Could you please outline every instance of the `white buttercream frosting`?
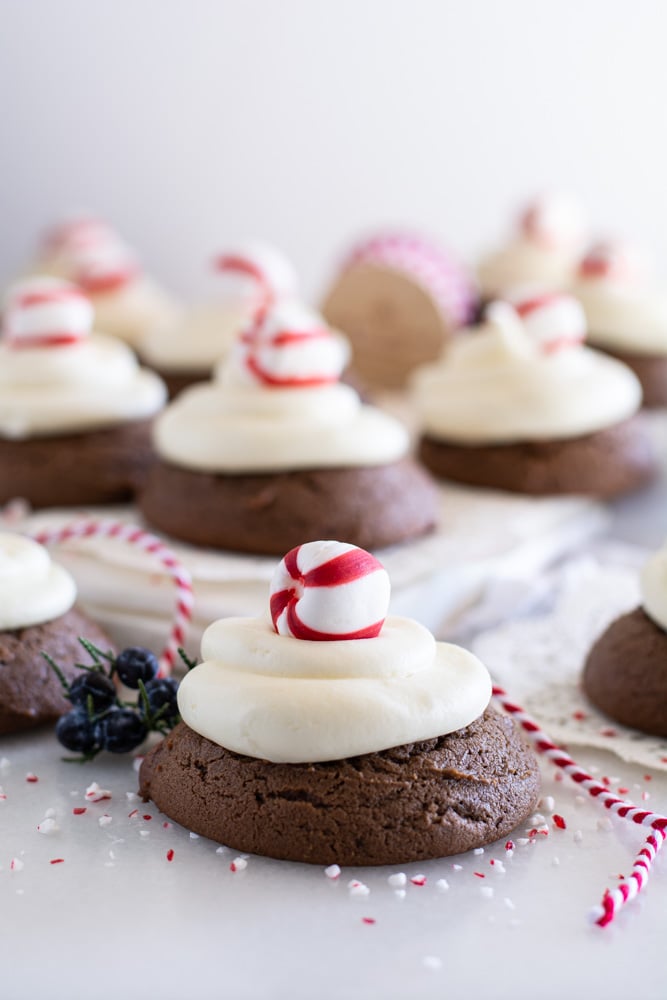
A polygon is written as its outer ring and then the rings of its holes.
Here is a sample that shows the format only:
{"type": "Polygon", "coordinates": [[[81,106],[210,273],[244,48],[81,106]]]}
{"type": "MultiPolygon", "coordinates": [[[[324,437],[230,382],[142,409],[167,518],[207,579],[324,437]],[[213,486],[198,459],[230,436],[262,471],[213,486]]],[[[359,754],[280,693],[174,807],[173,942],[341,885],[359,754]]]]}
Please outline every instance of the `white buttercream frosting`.
{"type": "Polygon", "coordinates": [[[499,295],[520,284],[534,283],[546,288],[560,289],[570,284],[576,264],[578,250],[582,236],[583,226],[580,210],[570,198],[560,195],[552,195],[537,199],[524,210],[518,221],[517,230],[507,244],[484,258],[478,266],[478,276],[482,293],[488,297],[499,295]]]}
{"type": "Polygon", "coordinates": [[[165,402],[166,391],[160,379],[152,373],[140,368],[132,351],[119,340],[89,332],[90,312],[81,313],[80,295],[36,307],[26,289],[44,289],[44,279],[33,279],[20,285],[19,291],[10,294],[7,334],[0,343],[0,435],[11,439],[88,430],[153,416],[165,402]],[[70,343],[50,339],[67,331],[53,328],[54,320],[58,324],[74,321],[74,338],[70,343]]]}
{"type": "Polygon", "coordinates": [[[650,262],[633,246],[620,243],[601,243],[592,248],[582,262],[572,290],[585,310],[591,343],[631,354],[667,356],[667,288],[660,288],[652,277],[650,262]]]}
{"type": "Polygon", "coordinates": [[[667,544],[649,558],[642,570],[640,578],[642,605],[646,613],[658,626],[667,631],[667,544]]]}
{"type": "Polygon", "coordinates": [[[448,348],[440,361],[419,370],[413,378],[413,397],[424,431],[436,438],[464,444],[503,443],[576,437],[601,430],[627,419],[639,409],[641,402],[641,387],[636,377],[625,365],[582,345],[566,343],[561,349],[549,351],[528,330],[512,307],[503,302],[490,307],[485,325],[457,338],[448,348]]]}
{"type": "Polygon", "coordinates": [[[20,629],[50,621],[64,614],[72,608],[76,598],[76,585],[68,572],[52,561],[47,550],[34,541],[14,533],[2,532],[0,536],[0,630],[20,629]]]}
{"type": "Polygon", "coordinates": [[[348,349],[344,340],[330,331],[323,338],[310,336],[276,347],[274,330],[270,322],[238,340],[228,360],[217,367],[213,382],[189,388],[167,407],[154,424],[154,445],[162,458],[177,465],[201,471],[232,473],[275,471],[312,468],[380,465],[398,460],[408,452],[409,438],[406,429],[394,418],[362,402],[352,387],[333,381],[344,366],[348,349]]]}
{"type": "Polygon", "coordinates": [[[475,656],[459,647],[435,641],[430,632],[410,619],[388,617],[378,638],[316,642],[276,635],[268,619],[223,619],[210,626],[203,636],[201,653],[204,662],[189,672],[181,683],[178,696],[180,714],[190,728],[226,748],[261,759],[289,763],[332,760],[377,751],[405,743],[437,737],[466,726],[483,713],[491,696],[491,682],[485,667],[475,656]]]}

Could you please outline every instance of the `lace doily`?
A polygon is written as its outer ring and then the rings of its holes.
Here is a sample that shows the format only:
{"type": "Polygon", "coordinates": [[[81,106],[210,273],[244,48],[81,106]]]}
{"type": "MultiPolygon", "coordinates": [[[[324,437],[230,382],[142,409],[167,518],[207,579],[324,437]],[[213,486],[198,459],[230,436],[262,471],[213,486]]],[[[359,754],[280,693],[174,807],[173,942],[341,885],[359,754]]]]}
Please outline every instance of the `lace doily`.
{"type": "Polygon", "coordinates": [[[501,685],[535,717],[554,740],[560,743],[582,745],[611,751],[625,761],[667,771],[667,740],[645,735],[617,724],[592,706],[582,691],[580,680],[586,656],[593,642],[615,618],[639,605],[638,569],[647,555],[641,550],[615,546],[599,551],[598,555],[578,558],[549,577],[553,601],[548,611],[533,617],[514,619],[480,634],[472,641],[472,648],[488,667],[495,681],[501,685]]]}

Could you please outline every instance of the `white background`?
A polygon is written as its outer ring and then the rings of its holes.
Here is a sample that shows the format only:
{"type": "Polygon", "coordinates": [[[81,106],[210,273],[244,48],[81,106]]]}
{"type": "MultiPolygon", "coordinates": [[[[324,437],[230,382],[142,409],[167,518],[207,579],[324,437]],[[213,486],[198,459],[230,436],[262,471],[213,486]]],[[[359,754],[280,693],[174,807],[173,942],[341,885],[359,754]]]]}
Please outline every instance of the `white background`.
{"type": "Polygon", "coordinates": [[[467,257],[500,238],[514,210],[528,196],[549,187],[567,190],[582,198],[597,233],[628,235],[650,244],[662,265],[667,259],[664,192],[667,176],[665,125],[667,6],[658,0],[497,0],[237,0],[0,0],[0,279],[7,279],[28,257],[43,226],[80,207],[109,218],[141,252],[147,265],[173,287],[188,294],[200,288],[208,259],[218,249],[245,237],[272,239],[294,257],[309,295],[317,295],[349,242],[375,226],[400,225],[432,234],[467,257]]]}

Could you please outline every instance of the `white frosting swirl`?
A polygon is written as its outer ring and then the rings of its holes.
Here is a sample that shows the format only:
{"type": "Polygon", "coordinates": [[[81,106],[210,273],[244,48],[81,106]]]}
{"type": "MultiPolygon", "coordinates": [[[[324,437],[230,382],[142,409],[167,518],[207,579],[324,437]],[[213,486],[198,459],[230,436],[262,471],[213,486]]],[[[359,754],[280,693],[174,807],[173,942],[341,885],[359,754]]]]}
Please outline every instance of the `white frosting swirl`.
{"type": "Polygon", "coordinates": [[[572,290],[583,306],[589,330],[588,338],[591,343],[632,354],[639,354],[667,356],[667,291],[649,283],[619,280],[614,273],[588,277],[580,274],[572,290]]]}
{"type": "Polygon", "coordinates": [[[189,727],[225,748],[257,758],[290,763],[334,760],[444,735],[468,725],[486,709],[491,693],[491,681],[485,667],[474,655],[454,645],[436,642],[429,631],[411,619],[388,617],[379,636],[371,639],[313,642],[276,635],[269,620],[231,618],[217,621],[204,632],[201,650],[203,661],[182,680],[178,693],[179,711],[189,727]]]}
{"type": "Polygon", "coordinates": [[[11,439],[89,430],[153,416],[162,406],[166,397],[165,387],[156,375],[139,367],[134,354],[125,344],[110,337],[94,334],[81,341],[63,346],[14,349],[6,343],[0,343],[0,435],[11,439]]]}
{"type": "Polygon", "coordinates": [[[349,386],[338,383],[308,387],[288,388],[266,387],[256,382],[242,364],[243,350],[217,370],[215,381],[186,390],[157,418],[154,429],[154,444],[162,458],[180,466],[200,471],[231,473],[283,471],[287,470],[380,465],[398,460],[407,453],[409,446],[408,432],[397,420],[374,407],[362,404],[357,393],[349,386]]]}
{"type": "Polygon", "coordinates": [[[239,333],[247,323],[250,315],[250,306],[241,302],[216,302],[194,307],[170,325],[153,327],[141,340],[138,347],[141,357],[148,363],[165,372],[212,372],[215,364],[227,356],[239,333]]]}
{"type": "Polygon", "coordinates": [[[658,626],[667,631],[667,544],[651,556],[641,571],[640,580],[642,603],[645,612],[658,626]]]}
{"type": "Polygon", "coordinates": [[[424,430],[433,437],[464,444],[512,442],[570,438],[592,433],[627,419],[639,409],[641,402],[641,387],[636,377],[625,365],[586,347],[573,344],[552,352],[545,352],[537,341],[531,337],[510,305],[498,303],[494,307],[486,324],[455,339],[438,363],[422,368],[413,377],[413,397],[424,430]]]}
{"type": "Polygon", "coordinates": [[[70,610],[76,600],[76,587],[71,575],[58,565],[52,562],[48,551],[36,542],[14,533],[2,532],[0,536],[0,630],[10,630],[24,628],[53,620],[70,610]]]}

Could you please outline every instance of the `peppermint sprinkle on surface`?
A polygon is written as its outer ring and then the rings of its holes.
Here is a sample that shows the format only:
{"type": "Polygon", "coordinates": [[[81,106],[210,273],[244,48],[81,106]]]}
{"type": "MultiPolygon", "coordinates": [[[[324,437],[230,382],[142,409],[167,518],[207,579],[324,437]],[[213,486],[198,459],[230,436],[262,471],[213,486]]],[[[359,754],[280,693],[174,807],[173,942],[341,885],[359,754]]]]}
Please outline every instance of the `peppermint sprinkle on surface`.
{"type": "Polygon", "coordinates": [[[78,816],[83,815],[87,812],[87,808],[85,807],[74,807],[72,810],[73,815],[78,816]]]}
{"type": "Polygon", "coordinates": [[[368,896],[370,893],[370,888],[363,883],[357,880],[351,880],[348,884],[349,892],[351,896],[368,896]]]}
{"type": "Polygon", "coordinates": [[[229,867],[230,871],[234,873],[242,871],[247,868],[247,860],[244,858],[239,856],[231,862],[229,867]]]}
{"type": "Polygon", "coordinates": [[[340,877],[341,871],[340,866],[336,864],[332,864],[324,869],[324,874],[328,879],[332,880],[336,880],[340,877]]]}
{"type": "Polygon", "coordinates": [[[37,775],[31,772],[29,772],[26,776],[25,780],[29,783],[36,783],[40,780],[39,779],[37,775]]]}
{"type": "Polygon", "coordinates": [[[485,853],[483,847],[478,847],[473,850],[473,854],[477,856],[481,855],[485,853]]]}
{"type": "Polygon", "coordinates": [[[486,877],[485,874],[477,871],[476,871],[472,873],[475,874],[473,875],[479,878],[482,879],[486,877]]]}
{"type": "Polygon", "coordinates": [[[505,851],[507,852],[511,852],[513,851],[515,846],[513,841],[512,840],[508,840],[505,844],[505,851]]]}
{"type": "Polygon", "coordinates": [[[490,886],[482,886],[479,891],[482,898],[489,899],[493,898],[494,893],[494,889],[490,886]]]}
{"type": "Polygon", "coordinates": [[[112,798],[111,791],[101,788],[97,782],[92,782],[85,791],[85,799],[90,802],[97,802],[112,798]]]}
{"type": "Polygon", "coordinates": [[[24,867],[24,862],[19,858],[14,857],[11,861],[9,867],[11,871],[21,871],[24,867]]]}
{"type": "Polygon", "coordinates": [[[173,849],[169,849],[166,854],[166,860],[169,862],[173,861],[175,853],[173,849]]]}
{"type": "Polygon", "coordinates": [[[562,830],[566,829],[566,822],[564,818],[559,814],[554,814],[552,818],[553,818],[553,822],[555,827],[562,830]]]}
{"type": "Polygon", "coordinates": [[[48,862],[52,865],[54,865],[64,863],[65,858],[54,858],[56,859],[52,859],[48,862]]]}
{"type": "Polygon", "coordinates": [[[427,879],[426,875],[422,874],[418,874],[410,878],[410,882],[414,885],[419,886],[425,886],[427,879]]]}
{"type": "Polygon", "coordinates": [[[394,891],[394,895],[399,899],[405,899],[406,895],[406,890],[404,889],[395,889],[394,891]]]}
{"type": "Polygon", "coordinates": [[[376,919],[371,917],[362,917],[362,923],[366,924],[367,925],[373,925],[376,923],[376,919]]]}
{"type": "Polygon", "coordinates": [[[47,816],[37,827],[37,831],[41,834],[46,835],[52,835],[59,832],[59,827],[55,819],[47,816]]]}
{"type": "Polygon", "coordinates": [[[447,891],[449,888],[449,883],[445,878],[441,878],[436,881],[436,888],[440,891],[447,891]]]}
{"type": "Polygon", "coordinates": [[[399,888],[405,886],[407,881],[407,875],[403,872],[397,872],[389,875],[387,880],[389,885],[395,888],[399,888]]]}
{"type": "Polygon", "coordinates": [[[112,821],[112,817],[106,813],[98,818],[98,824],[102,827],[109,825],[112,821]]]}

